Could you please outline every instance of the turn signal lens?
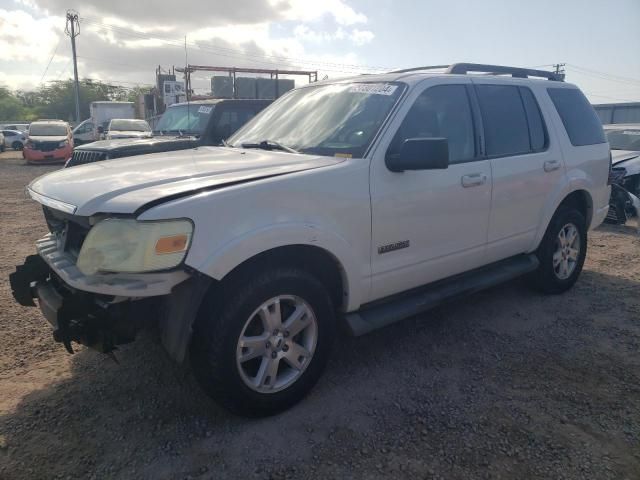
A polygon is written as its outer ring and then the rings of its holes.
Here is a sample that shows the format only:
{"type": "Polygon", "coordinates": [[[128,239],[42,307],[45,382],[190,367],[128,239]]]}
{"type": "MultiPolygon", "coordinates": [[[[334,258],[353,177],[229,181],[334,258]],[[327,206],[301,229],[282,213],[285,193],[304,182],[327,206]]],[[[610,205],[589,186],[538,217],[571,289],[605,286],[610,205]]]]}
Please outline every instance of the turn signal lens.
{"type": "Polygon", "coordinates": [[[187,247],[189,239],[188,235],[184,234],[179,234],[160,238],[157,241],[155,247],[155,253],[160,255],[161,254],[168,254],[180,252],[185,251],[187,247]]]}

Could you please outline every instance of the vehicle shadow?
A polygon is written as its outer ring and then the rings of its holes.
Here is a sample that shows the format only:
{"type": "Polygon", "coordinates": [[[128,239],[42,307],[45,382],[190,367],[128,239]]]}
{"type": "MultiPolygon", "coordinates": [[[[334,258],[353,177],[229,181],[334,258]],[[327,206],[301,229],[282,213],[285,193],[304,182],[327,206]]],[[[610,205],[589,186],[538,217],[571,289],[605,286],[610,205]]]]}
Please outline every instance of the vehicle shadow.
{"type": "Polygon", "coordinates": [[[637,217],[630,220],[624,225],[620,225],[604,223],[599,226],[598,230],[610,233],[624,234],[629,235],[636,237],[640,239],[640,218],[637,217]]]}
{"type": "MultiPolygon", "coordinates": [[[[586,270],[573,290],[563,295],[550,297],[534,294],[521,282],[504,285],[448,304],[358,339],[339,335],[326,373],[310,396],[293,409],[272,418],[253,420],[236,417],[219,408],[202,393],[188,369],[174,364],[149,334],[117,352],[118,364],[102,355],[83,349],[72,358],[70,377],[23,397],[15,410],[0,418],[4,445],[0,451],[0,478],[208,478],[291,475],[294,479],[323,471],[326,477],[339,477],[378,468],[370,457],[381,448],[389,449],[383,468],[393,468],[392,460],[402,458],[416,474],[475,473],[492,465],[518,465],[523,479],[547,457],[526,464],[490,446],[507,438],[513,448],[545,450],[550,467],[567,476],[580,466],[566,460],[580,446],[581,430],[571,423],[560,423],[559,416],[582,415],[580,422],[595,431],[588,441],[597,444],[582,452],[580,458],[598,458],[597,445],[606,445],[619,466],[640,466],[623,434],[630,422],[639,425],[640,395],[626,399],[626,415],[611,394],[639,384],[637,350],[640,338],[637,316],[639,309],[638,282],[586,270]],[[589,398],[589,409],[562,396],[557,389],[589,398]],[[561,444],[557,456],[546,452],[549,442],[561,444]],[[446,455],[458,455],[458,464],[448,464],[441,451],[446,448],[446,455]],[[610,413],[605,423],[600,415],[606,407],[610,413]],[[619,306],[612,318],[612,305],[619,306]]],[[[593,461],[592,468],[609,467],[607,461],[593,461]]],[[[389,470],[388,476],[402,476],[405,472],[389,470]]]]}

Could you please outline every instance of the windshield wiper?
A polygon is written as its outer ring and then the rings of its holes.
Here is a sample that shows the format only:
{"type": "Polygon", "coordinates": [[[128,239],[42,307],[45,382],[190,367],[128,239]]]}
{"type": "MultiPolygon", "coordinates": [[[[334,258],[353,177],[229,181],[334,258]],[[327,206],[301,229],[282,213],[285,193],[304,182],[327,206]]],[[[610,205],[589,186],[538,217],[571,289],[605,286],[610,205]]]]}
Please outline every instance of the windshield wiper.
{"type": "Polygon", "coordinates": [[[241,148],[257,148],[265,150],[273,150],[275,149],[297,154],[302,153],[288,146],[282,144],[276,141],[270,140],[264,140],[257,143],[245,143],[241,144],[241,148]]]}

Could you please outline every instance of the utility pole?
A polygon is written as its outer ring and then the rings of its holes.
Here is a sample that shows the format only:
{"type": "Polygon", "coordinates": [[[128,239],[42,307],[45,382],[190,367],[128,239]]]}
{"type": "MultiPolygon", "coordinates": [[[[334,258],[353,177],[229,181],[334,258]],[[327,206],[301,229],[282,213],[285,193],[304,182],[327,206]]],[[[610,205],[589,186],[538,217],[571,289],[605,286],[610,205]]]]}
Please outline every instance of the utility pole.
{"type": "Polygon", "coordinates": [[[564,63],[559,63],[553,65],[555,69],[555,74],[562,78],[563,81],[565,77],[565,68],[564,68],[566,64],[564,63]]]}
{"type": "Polygon", "coordinates": [[[77,67],[77,60],[75,38],[80,34],[79,17],[76,11],[67,11],[66,18],[66,24],[65,33],[71,37],[74,72],[74,88],[75,100],[76,122],[80,123],[81,120],[80,115],[79,88],[78,72],[77,67]]]}

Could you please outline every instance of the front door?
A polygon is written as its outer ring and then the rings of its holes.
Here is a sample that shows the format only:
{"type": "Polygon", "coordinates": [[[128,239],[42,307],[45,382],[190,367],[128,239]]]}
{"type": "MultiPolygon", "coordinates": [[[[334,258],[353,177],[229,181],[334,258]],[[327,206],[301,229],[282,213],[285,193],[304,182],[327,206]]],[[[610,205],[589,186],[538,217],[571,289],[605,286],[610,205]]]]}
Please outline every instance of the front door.
{"type": "Polygon", "coordinates": [[[464,78],[447,80],[447,84],[434,85],[434,80],[427,80],[432,86],[417,90],[406,102],[389,128],[394,132],[393,138],[375,150],[371,171],[372,229],[372,276],[370,301],[441,279],[482,265],[486,243],[491,199],[491,161],[481,159],[478,144],[477,127],[470,104],[470,81],[464,78]],[[392,172],[385,166],[385,156],[395,154],[407,138],[447,137],[449,148],[449,168],[442,170],[407,171],[399,173],[392,172]]]}

